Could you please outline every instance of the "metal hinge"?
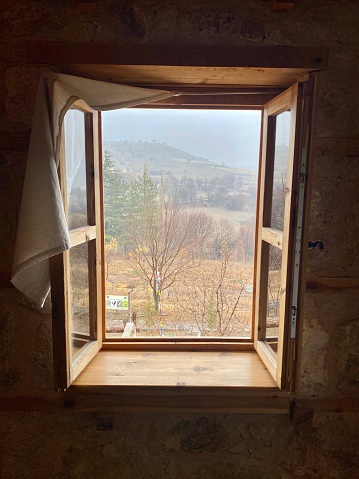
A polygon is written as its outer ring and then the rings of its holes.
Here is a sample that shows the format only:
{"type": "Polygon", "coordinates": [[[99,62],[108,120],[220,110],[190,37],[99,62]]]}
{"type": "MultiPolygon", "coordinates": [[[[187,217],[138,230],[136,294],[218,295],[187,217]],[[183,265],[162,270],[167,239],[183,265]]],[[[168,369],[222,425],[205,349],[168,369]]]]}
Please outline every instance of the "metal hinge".
{"type": "Polygon", "coordinates": [[[297,307],[293,305],[292,307],[291,320],[291,338],[295,338],[296,336],[296,331],[297,313],[297,307]]]}
{"type": "Polygon", "coordinates": [[[307,147],[303,147],[301,153],[300,180],[298,197],[297,218],[295,241],[294,266],[293,273],[292,301],[291,320],[291,331],[290,338],[292,339],[296,338],[296,330],[298,297],[299,283],[299,279],[301,256],[301,249],[302,245],[301,243],[304,209],[305,186],[306,176],[306,167],[308,151],[307,147]]]}

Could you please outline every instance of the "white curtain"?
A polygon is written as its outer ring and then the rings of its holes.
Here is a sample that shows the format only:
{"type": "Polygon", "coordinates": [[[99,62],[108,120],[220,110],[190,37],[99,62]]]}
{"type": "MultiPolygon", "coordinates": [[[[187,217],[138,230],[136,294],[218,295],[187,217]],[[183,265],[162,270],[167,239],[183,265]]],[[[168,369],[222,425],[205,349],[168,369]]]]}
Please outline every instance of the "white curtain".
{"type": "MultiPolygon", "coordinates": [[[[70,110],[65,117],[64,122],[65,146],[66,168],[67,201],[68,215],[72,213],[71,208],[72,204],[71,199],[77,187],[80,187],[83,203],[81,210],[82,214],[87,215],[87,210],[86,205],[87,201],[86,194],[86,165],[85,126],[83,113],[78,110],[70,110]]],[[[68,228],[73,228],[74,226],[67,225],[70,227],[68,228]]]]}
{"type": "Polygon", "coordinates": [[[66,112],[76,100],[82,99],[95,110],[109,110],[138,105],[170,97],[173,93],[163,91],[132,87],[86,79],[62,74],[51,74],[40,79],[36,100],[20,214],[19,218],[12,277],[12,283],[33,302],[42,307],[50,289],[49,258],[70,248],[68,228],[64,212],[57,172],[63,120],[66,112]]]}

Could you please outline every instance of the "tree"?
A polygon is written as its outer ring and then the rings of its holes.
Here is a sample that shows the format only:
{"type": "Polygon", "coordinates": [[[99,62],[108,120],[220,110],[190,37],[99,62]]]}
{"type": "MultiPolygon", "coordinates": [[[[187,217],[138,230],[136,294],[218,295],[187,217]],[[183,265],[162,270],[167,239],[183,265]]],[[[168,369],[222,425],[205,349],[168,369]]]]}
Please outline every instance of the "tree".
{"type": "Polygon", "coordinates": [[[243,259],[246,264],[249,259],[253,257],[254,253],[255,232],[255,228],[254,223],[250,223],[252,224],[240,225],[237,236],[237,241],[239,252],[239,256],[243,259]]]}
{"type": "MultiPolygon", "coordinates": [[[[285,207],[286,185],[286,179],[281,172],[281,180],[273,183],[273,189],[272,200],[271,223],[271,227],[279,230],[283,232],[284,226],[284,213],[285,207]]],[[[269,271],[277,271],[281,269],[282,251],[274,246],[270,245],[269,262],[269,271]]]]}
{"type": "Polygon", "coordinates": [[[206,239],[209,236],[213,221],[206,215],[195,209],[186,208],[180,204],[178,197],[169,199],[163,198],[163,192],[157,202],[145,202],[142,210],[138,209],[138,215],[129,216],[126,224],[127,230],[127,238],[134,245],[130,254],[131,261],[135,264],[141,278],[150,286],[157,313],[159,309],[156,281],[156,275],[160,275],[162,292],[171,286],[180,276],[183,272],[197,267],[200,260],[200,252],[206,239]]]}
{"type": "Polygon", "coordinates": [[[106,281],[108,280],[109,276],[109,267],[111,263],[112,263],[116,256],[118,247],[117,242],[115,238],[111,239],[113,240],[107,242],[105,245],[104,257],[105,261],[106,268],[105,271],[105,277],[106,281]]]}
{"type": "Polygon", "coordinates": [[[243,335],[251,320],[251,295],[245,296],[245,287],[252,272],[244,270],[238,262],[233,261],[233,254],[225,248],[222,252],[220,259],[203,261],[201,267],[193,274],[186,272],[182,280],[175,285],[175,295],[177,299],[177,306],[175,310],[180,311],[183,328],[189,327],[192,334],[196,332],[202,336],[224,336],[243,335]]]}
{"type": "Polygon", "coordinates": [[[271,227],[282,231],[284,226],[284,211],[285,207],[286,185],[286,180],[281,173],[281,180],[273,183],[272,205],[271,220],[271,227]]]}
{"type": "Polygon", "coordinates": [[[148,166],[145,162],[144,167],[143,174],[133,178],[128,187],[127,202],[128,200],[128,214],[133,218],[143,219],[143,214],[153,209],[157,208],[158,194],[158,188],[150,177],[148,170],[148,166]]]}
{"type": "Polygon", "coordinates": [[[226,197],[225,206],[228,209],[234,211],[239,211],[244,210],[244,209],[246,205],[246,196],[240,193],[234,193],[236,194],[231,194],[226,197]]]}
{"type": "Polygon", "coordinates": [[[211,257],[215,259],[221,258],[224,251],[228,251],[233,248],[235,240],[235,230],[233,224],[227,219],[222,219],[216,222],[215,221],[212,231],[212,235],[210,240],[209,245],[211,249],[211,257]]]}
{"type": "Polygon", "coordinates": [[[129,189],[127,184],[120,173],[116,169],[116,165],[112,158],[114,157],[109,150],[105,150],[103,170],[104,172],[104,199],[105,221],[105,238],[106,242],[110,242],[115,238],[120,245],[123,241],[124,223],[128,213],[128,201],[129,189]]]}

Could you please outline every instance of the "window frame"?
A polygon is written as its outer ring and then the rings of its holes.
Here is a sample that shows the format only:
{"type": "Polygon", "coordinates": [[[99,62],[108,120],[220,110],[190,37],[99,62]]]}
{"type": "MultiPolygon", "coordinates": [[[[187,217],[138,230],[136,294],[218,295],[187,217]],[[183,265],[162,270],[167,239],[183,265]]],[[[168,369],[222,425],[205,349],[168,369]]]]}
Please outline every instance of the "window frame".
{"type": "Polygon", "coordinates": [[[296,196],[298,188],[298,178],[296,174],[298,167],[298,159],[296,143],[298,143],[298,130],[300,126],[300,106],[302,102],[303,84],[297,83],[266,104],[263,109],[262,134],[262,148],[260,166],[260,181],[257,210],[256,267],[256,288],[254,317],[255,321],[254,331],[255,335],[254,340],[256,350],[281,389],[285,387],[284,374],[286,359],[287,343],[293,283],[293,257],[295,238],[295,232],[292,221],[296,221],[296,196]],[[290,111],[290,133],[287,164],[287,172],[283,232],[271,227],[272,199],[274,180],[274,168],[276,121],[277,116],[286,111],[290,111]],[[277,354],[274,353],[266,338],[266,327],[268,295],[269,251],[270,245],[282,252],[281,259],[280,303],[277,354]]]}
{"type": "MultiPolygon", "coordinates": [[[[294,368],[295,364],[294,360],[295,352],[298,348],[294,338],[288,338],[288,327],[283,325],[282,330],[283,357],[279,363],[279,367],[273,366],[273,359],[263,347],[263,342],[258,334],[259,323],[257,314],[259,292],[259,288],[255,285],[253,298],[255,313],[253,317],[252,337],[243,339],[233,338],[210,340],[206,338],[184,338],[174,340],[169,338],[128,338],[124,341],[112,341],[105,338],[105,302],[101,298],[105,297],[104,269],[100,265],[104,264],[103,199],[102,172],[99,167],[98,172],[95,176],[99,179],[98,192],[101,198],[98,207],[101,218],[97,224],[101,231],[96,233],[101,242],[101,260],[96,262],[96,269],[102,270],[97,276],[97,289],[99,293],[96,304],[98,312],[97,331],[102,331],[102,335],[97,335],[96,344],[97,352],[84,355],[75,372],[71,374],[67,350],[68,346],[68,327],[62,319],[66,315],[64,299],[58,303],[58,296],[65,298],[64,286],[58,278],[64,277],[64,256],[66,252],[53,258],[51,262],[51,279],[54,310],[53,319],[56,340],[54,341],[55,379],[58,389],[66,389],[86,365],[100,349],[113,349],[124,350],[128,349],[181,350],[251,350],[255,347],[259,355],[276,381],[280,389],[293,389],[294,368]],[[284,368],[287,374],[286,380],[281,379],[284,368]],[[280,378],[278,382],[278,371],[280,371],[280,378]],[[67,366],[63,367],[65,361],[67,366]]],[[[295,131],[297,138],[294,148],[297,159],[304,136],[306,140],[308,155],[310,148],[310,121],[313,116],[313,80],[307,82],[306,97],[309,105],[306,109],[306,131],[303,135],[303,116],[297,121],[295,131]]],[[[99,132],[98,139],[94,134],[91,143],[94,154],[98,150],[98,159],[101,155],[101,148],[100,115],[90,109],[82,102],[77,102],[77,106],[87,112],[91,111],[94,118],[98,115],[98,119],[93,121],[99,125],[92,130],[99,132]]],[[[258,284],[258,275],[261,271],[259,253],[256,245],[254,269],[255,273],[254,285],[258,284]]],[[[171,108],[169,99],[143,106],[166,108],[171,108]]],[[[263,152],[266,144],[264,121],[262,116],[261,149],[263,152]]],[[[242,105],[232,102],[227,108],[248,109],[248,105],[242,105]]],[[[257,201],[257,215],[256,238],[258,238],[260,226],[258,213],[259,209],[257,201]]],[[[203,100],[194,105],[191,99],[192,108],[205,108],[203,100]]],[[[258,186],[265,180],[260,165],[258,186]]],[[[263,117],[267,106],[271,100],[262,107],[255,105],[251,108],[262,109],[263,117]]],[[[304,286],[302,278],[299,282],[299,295],[304,286]]],[[[179,106],[176,100],[177,108],[188,108],[183,102],[179,106]]],[[[261,152],[260,157],[261,166],[265,163],[261,152]]],[[[210,103],[213,108],[218,108],[218,104],[210,103]]],[[[258,200],[260,202],[261,192],[259,187],[258,200]]],[[[284,97],[289,94],[284,92],[279,95],[284,97]]],[[[302,274],[304,260],[300,264],[302,274]]],[[[288,89],[299,88],[294,85],[288,89]]],[[[305,235],[305,227],[301,232],[305,235]]],[[[292,247],[291,253],[295,254],[292,247]]],[[[295,159],[296,168],[298,162],[295,159]]]]}
{"type": "Polygon", "coordinates": [[[260,163],[260,179],[259,198],[257,208],[256,267],[256,286],[254,320],[255,348],[280,389],[294,392],[298,391],[298,377],[303,321],[303,292],[305,291],[306,253],[305,245],[307,244],[311,181],[311,159],[313,147],[315,116],[315,102],[317,90],[317,78],[309,77],[306,81],[298,82],[266,104],[263,109],[263,118],[262,147],[260,163]],[[289,145],[288,164],[290,173],[287,177],[283,231],[277,231],[270,227],[274,160],[275,126],[275,117],[288,109],[291,113],[291,137],[289,145]],[[277,358],[266,340],[267,281],[263,281],[263,273],[268,275],[268,252],[265,252],[264,262],[261,257],[264,242],[282,250],[281,296],[277,358]],[[269,183],[272,187],[267,189],[269,183]]]}
{"type": "MultiPolygon", "coordinates": [[[[102,199],[102,174],[100,154],[100,114],[93,110],[82,100],[75,101],[69,110],[76,110],[84,113],[85,151],[87,215],[87,225],[80,227],[69,229],[71,248],[50,258],[50,273],[52,310],[53,350],[55,381],[55,388],[59,390],[67,389],[101,348],[102,344],[103,290],[102,267],[103,222],[101,199],[102,199]],[[69,278],[69,257],[71,249],[82,244],[88,244],[89,309],[90,309],[88,342],[74,357],[72,353],[71,316],[69,294],[70,283],[69,278]]],[[[66,217],[68,221],[67,200],[67,186],[64,124],[62,130],[62,137],[59,160],[58,173],[62,197],[66,217]]]]}

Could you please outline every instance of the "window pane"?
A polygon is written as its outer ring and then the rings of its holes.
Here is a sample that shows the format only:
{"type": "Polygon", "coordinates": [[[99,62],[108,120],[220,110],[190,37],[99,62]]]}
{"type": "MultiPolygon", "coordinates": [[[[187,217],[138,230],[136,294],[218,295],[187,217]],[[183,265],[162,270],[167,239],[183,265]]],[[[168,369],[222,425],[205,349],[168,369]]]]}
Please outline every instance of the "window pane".
{"type": "Polygon", "coordinates": [[[272,197],[271,227],[275,228],[283,231],[285,198],[286,187],[287,171],[288,154],[290,131],[290,111],[285,111],[277,116],[276,121],[275,149],[274,158],[273,190],[272,197]]]}
{"type": "Polygon", "coordinates": [[[68,208],[68,216],[69,230],[87,225],[87,202],[86,179],[86,160],[85,137],[85,116],[83,112],[76,110],[69,110],[65,117],[65,144],[66,166],[66,172],[68,208]]]}
{"type": "Polygon", "coordinates": [[[70,269],[69,274],[70,278],[69,285],[69,299],[71,323],[70,321],[71,332],[72,354],[74,355],[84,346],[89,342],[90,332],[89,282],[88,265],[88,244],[84,243],[69,250],[69,259],[70,269]]]}
{"type": "Polygon", "coordinates": [[[105,236],[106,300],[106,332],[108,339],[130,335],[140,337],[242,337],[251,335],[253,292],[253,269],[260,126],[260,112],[225,110],[159,110],[124,109],[103,114],[105,236]]]}
{"type": "Polygon", "coordinates": [[[268,284],[267,309],[266,330],[266,340],[271,346],[276,353],[278,341],[278,334],[280,311],[281,276],[282,258],[282,251],[270,244],[269,251],[269,261],[268,284]]]}

